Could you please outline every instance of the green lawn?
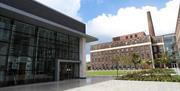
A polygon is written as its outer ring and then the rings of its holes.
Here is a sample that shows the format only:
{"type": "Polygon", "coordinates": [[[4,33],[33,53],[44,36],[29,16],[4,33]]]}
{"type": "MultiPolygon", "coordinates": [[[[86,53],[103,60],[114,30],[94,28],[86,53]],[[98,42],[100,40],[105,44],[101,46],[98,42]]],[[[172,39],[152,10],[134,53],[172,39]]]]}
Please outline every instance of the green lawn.
{"type": "MultiPolygon", "coordinates": [[[[91,71],[87,71],[87,76],[117,76],[117,70],[89,70],[91,71]]],[[[119,70],[118,73],[118,75],[124,75],[135,72],[142,71],[140,70],[119,70]]]]}

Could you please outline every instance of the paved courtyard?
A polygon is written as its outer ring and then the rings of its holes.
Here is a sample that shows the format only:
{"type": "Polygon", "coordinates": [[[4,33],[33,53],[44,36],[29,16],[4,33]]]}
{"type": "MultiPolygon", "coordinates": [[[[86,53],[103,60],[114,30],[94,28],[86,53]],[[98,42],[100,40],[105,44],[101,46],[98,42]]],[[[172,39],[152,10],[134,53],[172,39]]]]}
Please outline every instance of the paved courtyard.
{"type": "Polygon", "coordinates": [[[0,91],[64,91],[68,89],[71,89],[84,86],[89,85],[90,85],[106,81],[114,79],[112,78],[114,77],[106,76],[102,76],[98,77],[89,77],[86,79],[79,79],[67,80],[56,82],[50,82],[42,83],[38,83],[27,85],[22,85],[16,86],[6,87],[0,88],[0,91]]]}
{"type": "Polygon", "coordinates": [[[53,82],[37,84],[26,85],[16,86],[10,87],[0,88],[0,91],[180,91],[180,83],[168,82],[161,82],[145,81],[147,82],[139,81],[129,81],[115,80],[114,81],[112,77],[92,77],[94,78],[80,79],[70,80],[57,82],[53,82]]]}
{"type": "Polygon", "coordinates": [[[115,80],[112,80],[104,82],[91,85],[77,88],[66,90],[67,91],[180,91],[180,83],[164,82],[152,82],[148,81],[150,82],[136,81],[125,81],[115,80]]]}

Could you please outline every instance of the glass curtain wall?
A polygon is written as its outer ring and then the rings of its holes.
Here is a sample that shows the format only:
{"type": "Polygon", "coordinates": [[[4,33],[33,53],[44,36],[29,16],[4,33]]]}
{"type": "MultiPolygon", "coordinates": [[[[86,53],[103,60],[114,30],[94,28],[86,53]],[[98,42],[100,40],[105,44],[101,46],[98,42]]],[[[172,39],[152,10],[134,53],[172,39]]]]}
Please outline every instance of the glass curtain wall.
{"type": "Polygon", "coordinates": [[[55,32],[41,28],[39,28],[38,31],[37,52],[37,59],[35,63],[35,77],[36,81],[52,81],[56,78],[54,78],[55,66],[55,32]]]}
{"type": "Polygon", "coordinates": [[[6,75],[5,77],[6,72],[7,64],[6,66],[7,58],[8,51],[9,41],[10,43],[9,39],[11,28],[11,20],[7,18],[1,17],[0,15],[0,86],[2,86],[5,81],[6,77],[5,79],[6,75]]]}
{"type": "MultiPolygon", "coordinates": [[[[22,84],[38,82],[49,81],[54,81],[55,79],[55,61],[59,59],[75,61],[79,61],[79,38],[71,35],[53,31],[43,28],[35,26],[15,20],[0,16],[0,86],[14,85],[18,84],[22,84]]],[[[78,64],[76,68],[80,68],[78,64]]]]}
{"type": "Polygon", "coordinates": [[[23,23],[18,21],[14,21],[14,28],[12,30],[11,37],[10,42],[11,40],[8,59],[8,62],[7,67],[8,65],[7,72],[7,80],[12,84],[18,84],[29,83],[30,80],[31,82],[33,78],[32,75],[33,73],[32,69],[32,65],[34,56],[35,42],[35,27],[31,25],[23,23]]]}

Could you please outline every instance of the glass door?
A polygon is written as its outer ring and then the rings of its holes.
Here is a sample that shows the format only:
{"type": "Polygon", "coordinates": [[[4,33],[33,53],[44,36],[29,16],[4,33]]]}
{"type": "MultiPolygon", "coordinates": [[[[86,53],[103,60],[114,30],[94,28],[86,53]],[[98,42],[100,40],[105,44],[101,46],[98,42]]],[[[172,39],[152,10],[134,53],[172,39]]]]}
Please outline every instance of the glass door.
{"type": "Polygon", "coordinates": [[[72,79],[75,78],[75,64],[73,63],[60,63],[60,80],[72,79]]]}

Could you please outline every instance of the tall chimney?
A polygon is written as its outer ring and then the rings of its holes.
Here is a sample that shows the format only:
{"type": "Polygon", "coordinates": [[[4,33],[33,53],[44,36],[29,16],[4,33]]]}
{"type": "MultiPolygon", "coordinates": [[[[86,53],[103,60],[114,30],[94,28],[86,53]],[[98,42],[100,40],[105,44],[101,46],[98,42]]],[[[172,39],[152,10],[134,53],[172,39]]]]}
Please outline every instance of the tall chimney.
{"type": "Polygon", "coordinates": [[[154,28],[152,20],[150,11],[148,11],[147,14],[148,23],[149,33],[150,36],[155,36],[154,28]]]}

